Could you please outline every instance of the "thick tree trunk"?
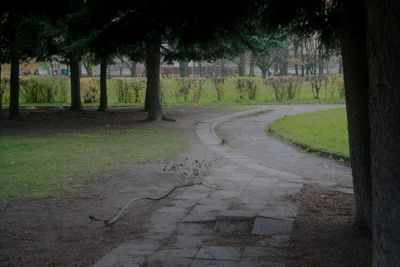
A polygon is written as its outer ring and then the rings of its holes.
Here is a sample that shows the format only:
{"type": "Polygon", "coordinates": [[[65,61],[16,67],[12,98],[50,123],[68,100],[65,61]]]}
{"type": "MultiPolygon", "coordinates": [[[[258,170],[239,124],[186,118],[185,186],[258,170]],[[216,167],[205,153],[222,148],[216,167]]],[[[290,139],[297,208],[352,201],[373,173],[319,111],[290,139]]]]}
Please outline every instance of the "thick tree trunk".
{"type": "Polygon", "coordinates": [[[246,71],[245,64],[245,55],[244,53],[240,55],[239,58],[238,71],[238,75],[242,77],[245,76],[246,71]]]}
{"type": "Polygon", "coordinates": [[[70,70],[71,90],[71,110],[72,110],[76,111],[81,110],[82,107],[81,103],[80,86],[80,64],[78,60],[71,58],[70,61],[70,70]]]}
{"type": "Polygon", "coordinates": [[[152,121],[158,121],[163,119],[163,110],[161,102],[160,74],[160,45],[148,44],[146,48],[146,69],[147,79],[146,98],[148,106],[148,112],[149,112],[147,120],[152,121]]]}
{"type": "Polygon", "coordinates": [[[107,68],[108,64],[107,59],[106,57],[102,58],[101,57],[100,68],[100,100],[99,111],[103,111],[107,110],[108,106],[107,89],[107,68]]]}
{"type": "Polygon", "coordinates": [[[179,71],[180,77],[187,77],[189,76],[189,72],[188,61],[181,60],[183,61],[179,61],[179,71]]]}
{"type": "Polygon", "coordinates": [[[11,55],[11,60],[10,87],[10,95],[9,114],[9,119],[19,119],[19,58],[18,56],[14,51],[11,55]]]}
{"type": "Polygon", "coordinates": [[[264,80],[267,76],[268,68],[260,68],[262,73],[262,77],[264,80]]]}
{"type": "Polygon", "coordinates": [[[373,0],[367,0],[367,15],[368,19],[367,34],[368,58],[370,89],[369,107],[371,138],[371,170],[373,189],[373,260],[374,266],[400,266],[400,168],[400,96],[399,92],[400,78],[400,66],[399,62],[400,54],[400,21],[399,17],[400,5],[399,0],[387,0],[383,1],[373,0]]]}
{"type": "Polygon", "coordinates": [[[364,10],[363,0],[355,0],[353,1],[339,0],[339,14],[341,23],[341,47],[344,69],[344,77],[348,126],[350,150],[356,210],[356,223],[363,228],[371,229],[371,220],[372,216],[371,211],[372,204],[371,185],[370,162],[370,146],[368,110],[368,73],[366,43],[366,19],[364,10]]]}

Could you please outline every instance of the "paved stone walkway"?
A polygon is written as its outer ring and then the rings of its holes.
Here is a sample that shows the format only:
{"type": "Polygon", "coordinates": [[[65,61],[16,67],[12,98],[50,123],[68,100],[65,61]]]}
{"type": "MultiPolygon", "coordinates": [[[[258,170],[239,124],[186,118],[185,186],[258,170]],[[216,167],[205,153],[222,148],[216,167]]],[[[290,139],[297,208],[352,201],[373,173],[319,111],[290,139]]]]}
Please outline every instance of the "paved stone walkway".
{"type": "MultiPolygon", "coordinates": [[[[94,266],[237,266],[286,266],[286,253],[293,223],[297,213],[297,204],[291,196],[299,192],[303,184],[310,179],[289,170],[252,158],[252,153],[243,153],[238,149],[232,149],[221,144],[221,140],[216,136],[214,130],[218,125],[230,127],[245,127],[242,122],[258,119],[263,128],[273,112],[251,117],[242,117],[252,114],[254,110],[199,122],[197,129],[197,135],[206,146],[224,159],[224,164],[213,171],[204,179],[206,183],[222,185],[223,190],[215,190],[203,187],[192,187],[176,195],[171,203],[153,214],[151,219],[152,227],[141,240],[132,240],[117,247],[98,261],[94,266]]],[[[265,107],[255,111],[264,111],[272,107],[265,107]]],[[[292,152],[305,154],[291,147],[292,152]]],[[[232,132],[243,130],[243,128],[234,128],[232,132]]]]}

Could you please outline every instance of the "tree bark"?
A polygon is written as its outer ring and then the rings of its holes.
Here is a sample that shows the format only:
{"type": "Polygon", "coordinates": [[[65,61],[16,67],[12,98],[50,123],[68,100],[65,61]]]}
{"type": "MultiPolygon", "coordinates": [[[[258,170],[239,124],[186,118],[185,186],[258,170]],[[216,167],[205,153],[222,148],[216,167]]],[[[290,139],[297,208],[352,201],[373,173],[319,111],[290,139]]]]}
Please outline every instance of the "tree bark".
{"type": "Polygon", "coordinates": [[[149,112],[147,120],[152,121],[157,121],[162,120],[164,116],[161,101],[160,75],[160,45],[147,44],[146,49],[146,71],[147,79],[146,98],[149,112]]]}
{"type": "Polygon", "coordinates": [[[368,22],[367,29],[367,37],[370,97],[369,102],[369,109],[371,145],[371,170],[373,189],[373,266],[400,266],[400,230],[399,226],[400,218],[400,114],[399,110],[400,104],[399,86],[400,82],[400,66],[399,62],[400,54],[400,22],[399,18],[400,2],[396,0],[379,1],[375,0],[366,0],[368,22]]]}
{"type": "Polygon", "coordinates": [[[3,127],[3,89],[1,73],[2,73],[2,66],[0,61],[0,131],[3,127]]]}
{"type": "Polygon", "coordinates": [[[108,109],[107,87],[107,68],[108,64],[107,59],[106,57],[102,58],[101,57],[100,68],[100,100],[99,111],[104,111],[108,109]]]}
{"type": "Polygon", "coordinates": [[[220,77],[225,77],[225,61],[224,59],[220,59],[220,77]]]}
{"type": "Polygon", "coordinates": [[[182,60],[180,61],[179,62],[179,71],[180,77],[187,77],[189,76],[189,72],[188,69],[189,69],[188,65],[188,61],[182,60]]]}
{"type": "Polygon", "coordinates": [[[367,61],[366,38],[366,22],[364,0],[355,0],[353,1],[341,0],[338,3],[338,10],[341,23],[340,34],[341,47],[344,69],[344,79],[345,89],[349,139],[354,191],[355,195],[356,217],[356,223],[361,227],[367,229],[371,229],[371,220],[372,216],[371,212],[372,202],[371,188],[370,159],[370,146],[368,110],[368,74],[367,61]]]}
{"type": "Polygon", "coordinates": [[[245,76],[246,71],[245,64],[245,55],[244,53],[240,55],[239,58],[238,71],[238,75],[242,77],[245,76]]]}
{"type": "Polygon", "coordinates": [[[255,77],[255,70],[254,72],[255,64],[255,58],[253,53],[251,53],[250,60],[249,76],[251,77],[255,77]]]}
{"type": "Polygon", "coordinates": [[[131,77],[137,77],[136,70],[137,68],[136,67],[137,63],[136,62],[132,62],[132,63],[129,67],[131,75],[131,77]]]}
{"type": "Polygon", "coordinates": [[[19,119],[20,114],[19,109],[19,58],[17,53],[12,51],[10,61],[11,65],[10,82],[10,94],[9,115],[9,119],[19,119]]]}
{"type": "Polygon", "coordinates": [[[71,90],[71,110],[76,111],[78,111],[82,109],[81,101],[80,88],[80,65],[79,61],[71,57],[70,62],[70,70],[71,90]]]}
{"type": "Polygon", "coordinates": [[[262,77],[264,80],[267,76],[268,68],[261,68],[262,76],[262,77]]]}

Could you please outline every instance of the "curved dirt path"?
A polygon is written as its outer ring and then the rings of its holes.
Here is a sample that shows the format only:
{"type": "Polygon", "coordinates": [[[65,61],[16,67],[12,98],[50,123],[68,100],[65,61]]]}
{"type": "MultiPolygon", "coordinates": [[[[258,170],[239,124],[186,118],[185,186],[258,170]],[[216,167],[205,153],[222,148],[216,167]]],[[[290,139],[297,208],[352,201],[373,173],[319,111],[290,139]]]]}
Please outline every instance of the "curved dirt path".
{"type": "Polygon", "coordinates": [[[172,198],[168,205],[151,214],[148,231],[139,239],[131,240],[120,245],[97,261],[94,266],[273,266],[286,266],[288,247],[294,221],[297,215],[298,204],[295,198],[305,183],[316,182],[325,187],[329,187],[339,190],[351,191],[351,182],[350,169],[334,161],[307,154],[293,146],[282,143],[267,135],[264,127],[274,120],[286,115],[339,107],[333,106],[295,105],[297,106],[263,106],[255,111],[273,110],[266,113],[250,116],[254,111],[247,111],[200,121],[196,128],[197,139],[193,144],[201,150],[205,148],[221,159],[221,163],[204,178],[204,183],[220,185],[224,190],[214,190],[202,187],[191,187],[176,193],[172,198]],[[216,128],[234,148],[224,145],[215,133],[216,128]]]}

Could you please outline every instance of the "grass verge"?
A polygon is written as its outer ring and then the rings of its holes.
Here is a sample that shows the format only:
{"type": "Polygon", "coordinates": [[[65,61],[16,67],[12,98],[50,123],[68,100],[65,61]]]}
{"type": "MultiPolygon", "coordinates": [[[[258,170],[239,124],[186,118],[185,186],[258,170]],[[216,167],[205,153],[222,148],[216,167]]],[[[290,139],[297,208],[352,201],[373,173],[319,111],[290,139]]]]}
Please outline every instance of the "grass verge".
{"type": "Polygon", "coordinates": [[[65,192],[75,191],[90,180],[108,173],[118,171],[120,164],[125,164],[160,160],[172,158],[187,147],[187,142],[175,133],[158,130],[125,130],[121,131],[103,131],[61,134],[46,136],[31,135],[25,136],[0,135],[0,200],[16,198],[39,198],[52,197],[65,192]]]}
{"type": "Polygon", "coordinates": [[[347,126],[346,112],[345,109],[337,109],[333,110],[327,110],[284,117],[273,122],[269,128],[269,132],[289,142],[297,145],[305,149],[310,152],[316,152],[324,156],[330,157],[343,160],[347,163],[349,162],[349,148],[347,126]]]}

